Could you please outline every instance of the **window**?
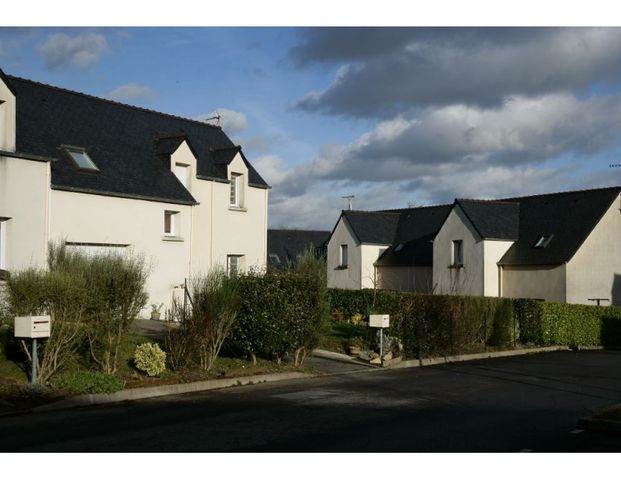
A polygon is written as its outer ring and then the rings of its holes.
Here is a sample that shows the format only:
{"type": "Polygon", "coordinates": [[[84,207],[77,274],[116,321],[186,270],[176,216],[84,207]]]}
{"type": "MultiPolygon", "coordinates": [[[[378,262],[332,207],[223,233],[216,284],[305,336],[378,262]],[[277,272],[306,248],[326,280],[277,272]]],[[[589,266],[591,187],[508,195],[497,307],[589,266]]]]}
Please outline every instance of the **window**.
{"type": "Polygon", "coordinates": [[[175,164],[174,173],[175,175],[186,189],[189,189],[189,174],[190,170],[189,165],[178,163],[175,164]]]}
{"type": "Polygon", "coordinates": [[[164,211],[164,235],[173,237],[177,236],[178,224],[178,212],[174,211],[164,211]]]}
{"type": "Polygon", "coordinates": [[[340,262],[339,266],[342,268],[346,268],[348,265],[348,244],[344,244],[340,246],[340,262]]]}
{"type": "Polygon", "coordinates": [[[399,244],[395,247],[394,251],[397,252],[401,251],[404,247],[404,245],[405,244],[401,243],[399,244]]]}
{"type": "Polygon", "coordinates": [[[280,259],[278,255],[279,254],[271,253],[270,252],[269,257],[271,263],[276,265],[281,263],[280,259]]]}
{"type": "Polygon", "coordinates": [[[239,207],[241,206],[241,185],[242,175],[238,173],[232,173],[230,183],[230,206],[239,207]]]}
{"type": "Polygon", "coordinates": [[[6,270],[6,227],[7,222],[6,219],[0,219],[0,270],[6,270]]]}
{"type": "Polygon", "coordinates": [[[75,164],[79,169],[88,171],[99,172],[98,168],[84,149],[76,147],[63,147],[75,164]]]}
{"type": "Polygon", "coordinates": [[[534,247],[537,248],[544,248],[548,246],[553,237],[553,235],[549,234],[550,235],[545,235],[541,236],[539,240],[535,243],[534,247]]]}
{"type": "Polygon", "coordinates": [[[463,266],[463,240],[454,240],[452,243],[453,248],[452,253],[452,266],[459,267],[463,266]]]}
{"type": "Polygon", "coordinates": [[[241,271],[241,267],[242,255],[227,255],[227,276],[237,276],[241,271]]]}

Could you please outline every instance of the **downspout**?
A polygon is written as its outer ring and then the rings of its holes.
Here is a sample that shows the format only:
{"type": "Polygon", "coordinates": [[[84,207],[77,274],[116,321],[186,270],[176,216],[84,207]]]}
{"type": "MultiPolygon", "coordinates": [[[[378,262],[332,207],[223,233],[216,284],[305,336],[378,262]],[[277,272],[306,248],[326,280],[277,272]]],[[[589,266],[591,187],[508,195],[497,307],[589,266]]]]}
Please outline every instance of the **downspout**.
{"type": "Polygon", "coordinates": [[[51,223],[51,163],[47,161],[46,165],[46,169],[44,191],[46,192],[45,199],[45,224],[43,252],[44,264],[47,267],[48,259],[47,257],[48,253],[48,244],[50,239],[51,223]]]}
{"type": "Polygon", "coordinates": [[[213,195],[214,185],[214,181],[209,182],[210,188],[210,230],[209,234],[210,250],[210,258],[209,269],[213,268],[213,226],[214,206],[213,195]]]}

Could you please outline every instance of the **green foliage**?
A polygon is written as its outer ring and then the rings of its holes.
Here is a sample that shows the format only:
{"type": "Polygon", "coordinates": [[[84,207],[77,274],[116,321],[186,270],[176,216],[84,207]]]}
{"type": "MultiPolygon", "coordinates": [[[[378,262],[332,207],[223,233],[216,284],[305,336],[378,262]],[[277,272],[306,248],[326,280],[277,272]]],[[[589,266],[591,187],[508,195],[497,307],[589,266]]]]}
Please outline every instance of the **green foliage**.
{"type": "Polygon", "coordinates": [[[112,253],[93,256],[68,251],[64,245],[50,245],[48,259],[50,271],[67,275],[75,281],[83,283],[86,298],[84,330],[92,359],[104,373],[116,373],[118,366],[118,351],[124,335],[129,331],[132,323],[146,303],[147,297],[144,287],[147,277],[147,269],[143,259],[129,254],[121,255],[112,253]]]}
{"type": "Polygon", "coordinates": [[[55,376],[51,381],[52,386],[56,389],[68,389],[74,394],[91,394],[112,393],[122,389],[124,385],[122,381],[114,376],[100,372],[85,370],[78,370],[70,372],[64,373],[55,376]]]}
{"type": "Polygon", "coordinates": [[[157,376],[164,372],[166,368],[166,353],[157,344],[145,343],[136,347],[134,355],[134,363],[137,369],[144,372],[149,376],[157,376]]]}
{"type": "Polygon", "coordinates": [[[180,329],[169,330],[166,340],[166,346],[170,357],[169,361],[174,370],[197,364],[204,370],[210,370],[214,363],[237,318],[240,300],[238,291],[239,277],[233,276],[229,278],[224,271],[216,269],[201,277],[196,277],[191,280],[192,304],[184,306],[175,304],[172,310],[174,320],[180,322],[180,329]]]}
{"type": "Polygon", "coordinates": [[[519,329],[519,339],[521,344],[526,344],[545,345],[543,326],[541,321],[543,301],[528,299],[513,299],[514,312],[519,329]]]}
{"type": "Polygon", "coordinates": [[[299,259],[295,266],[282,272],[270,271],[264,274],[253,272],[240,278],[240,293],[241,301],[238,319],[232,335],[232,343],[238,348],[250,354],[254,358],[257,354],[280,360],[288,353],[295,355],[295,365],[301,365],[307,355],[318,345],[328,314],[328,307],[325,270],[325,262],[308,254],[299,259]]]}

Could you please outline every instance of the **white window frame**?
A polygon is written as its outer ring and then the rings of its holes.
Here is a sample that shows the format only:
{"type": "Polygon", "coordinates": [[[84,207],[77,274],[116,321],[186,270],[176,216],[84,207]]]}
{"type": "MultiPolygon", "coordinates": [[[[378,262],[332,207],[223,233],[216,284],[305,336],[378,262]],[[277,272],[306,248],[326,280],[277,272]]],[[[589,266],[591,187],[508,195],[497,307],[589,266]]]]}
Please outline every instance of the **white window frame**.
{"type": "Polygon", "coordinates": [[[231,277],[233,261],[234,259],[235,261],[236,274],[238,275],[241,273],[242,269],[242,263],[243,255],[235,254],[231,254],[233,255],[227,255],[227,276],[231,277]]]}
{"type": "Polygon", "coordinates": [[[243,174],[233,172],[231,173],[230,186],[230,191],[229,206],[234,207],[241,207],[241,181],[243,177],[243,174]]]}
{"type": "Polygon", "coordinates": [[[463,240],[452,240],[452,252],[451,256],[452,260],[452,266],[457,267],[463,267],[464,263],[463,240]]]}
{"type": "Polygon", "coordinates": [[[6,270],[6,231],[7,219],[3,218],[0,221],[0,270],[6,270]]]}
{"type": "Polygon", "coordinates": [[[340,246],[339,263],[339,267],[342,268],[347,268],[348,266],[348,245],[346,244],[341,244],[340,246]]]}
{"type": "Polygon", "coordinates": [[[178,219],[179,211],[164,210],[164,224],[163,226],[164,236],[169,237],[176,237],[178,232],[177,232],[179,224],[178,219]],[[166,218],[169,214],[170,218],[170,230],[168,233],[166,230],[166,218]]]}

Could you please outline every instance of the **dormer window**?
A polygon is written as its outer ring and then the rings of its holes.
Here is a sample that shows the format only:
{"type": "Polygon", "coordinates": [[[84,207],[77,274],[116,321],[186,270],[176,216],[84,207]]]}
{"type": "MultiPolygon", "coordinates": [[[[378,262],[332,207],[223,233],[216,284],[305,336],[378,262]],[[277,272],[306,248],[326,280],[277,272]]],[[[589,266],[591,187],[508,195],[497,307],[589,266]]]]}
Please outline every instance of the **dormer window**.
{"type": "Polygon", "coordinates": [[[549,235],[545,235],[541,236],[534,246],[536,248],[544,248],[548,246],[554,235],[550,234],[549,235]]]}
{"type": "Polygon", "coordinates": [[[81,170],[96,172],[100,172],[98,168],[90,157],[87,153],[85,149],[77,147],[73,147],[63,146],[64,149],[77,167],[81,170]]]}

